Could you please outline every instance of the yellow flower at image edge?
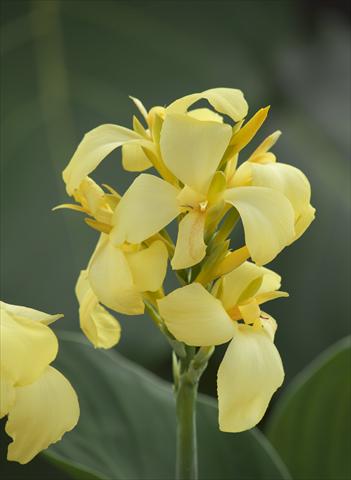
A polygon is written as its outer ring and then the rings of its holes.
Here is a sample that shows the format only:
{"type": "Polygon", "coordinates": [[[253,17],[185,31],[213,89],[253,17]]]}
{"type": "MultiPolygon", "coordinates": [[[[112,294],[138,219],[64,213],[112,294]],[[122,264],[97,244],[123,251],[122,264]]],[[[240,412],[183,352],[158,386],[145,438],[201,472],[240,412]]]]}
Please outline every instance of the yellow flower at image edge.
{"type": "Polygon", "coordinates": [[[16,461],[23,464],[28,463],[33,457],[53,443],[61,439],[64,433],[73,429],[79,420],[79,406],[77,396],[69,381],[57,370],[49,365],[57,356],[58,346],[58,340],[48,325],[63,315],[50,315],[27,307],[10,305],[0,301],[1,311],[1,364],[0,368],[1,380],[0,417],[9,416],[5,427],[6,433],[13,439],[8,448],[8,460],[16,461]]]}
{"type": "Polygon", "coordinates": [[[219,409],[219,423],[221,431],[240,432],[254,427],[262,418],[273,394],[282,383],[284,378],[284,372],[280,356],[273,342],[276,328],[275,320],[260,310],[259,305],[272,299],[287,296],[287,293],[278,291],[280,284],[280,277],[269,269],[246,262],[229,274],[223,277],[214,288],[217,298],[210,293],[200,284],[194,283],[178,289],[158,301],[160,312],[170,332],[179,340],[193,346],[207,346],[218,345],[231,341],[219,368],[217,381],[219,409]]]}

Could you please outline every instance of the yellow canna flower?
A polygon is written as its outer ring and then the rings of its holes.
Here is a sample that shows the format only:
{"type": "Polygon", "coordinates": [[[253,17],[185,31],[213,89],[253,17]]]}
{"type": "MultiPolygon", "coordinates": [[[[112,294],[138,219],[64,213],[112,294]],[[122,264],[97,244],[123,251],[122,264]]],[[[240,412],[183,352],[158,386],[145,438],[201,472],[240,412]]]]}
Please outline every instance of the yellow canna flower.
{"type": "MultiPolygon", "coordinates": [[[[171,264],[174,269],[182,269],[199,263],[207,253],[204,239],[207,223],[212,213],[220,210],[219,220],[230,206],[236,207],[240,215],[244,226],[246,244],[252,259],[258,264],[268,263],[287,245],[292,242],[295,236],[293,208],[288,198],[279,190],[265,186],[255,186],[247,187],[227,185],[227,179],[224,173],[218,170],[225,154],[237,133],[233,133],[232,127],[224,123],[222,117],[206,109],[195,110],[195,114],[186,111],[193,101],[207,97],[201,93],[174,102],[165,110],[163,123],[160,135],[160,150],[163,162],[168,169],[178,180],[178,184],[171,185],[163,180],[148,174],[143,174],[134,181],[117,207],[113,217],[114,228],[111,233],[112,240],[116,245],[126,240],[131,242],[142,241],[162,229],[176,217],[182,214],[175,251],[171,264]]],[[[229,115],[231,111],[248,112],[243,106],[246,102],[242,96],[233,96],[238,105],[231,103],[233,97],[229,97],[219,111],[229,115]]],[[[238,151],[251,137],[253,132],[246,132],[234,146],[238,151]]],[[[259,122],[248,122],[255,131],[262,122],[262,117],[259,122]]],[[[233,118],[237,121],[243,119],[237,113],[233,118]]],[[[263,109],[264,119],[267,110],[263,109]]]]}
{"type": "Polygon", "coordinates": [[[74,428],[79,418],[79,406],[76,394],[68,380],[57,370],[49,365],[57,356],[58,344],[56,337],[48,325],[63,315],[50,315],[27,307],[10,305],[0,301],[1,313],[1,394],[0,417],[7,415],[8,419],[5,428],[7,434],[13,439],[8,448],[8,460],[16,461],[23,464],[28,462],[42,450],[61,439],[64,433],[74,428]]]}
{"type": "Polygon", "coordinates": [[[301,236],[311,223],[315,216],[315,210],[310,203],[311,197],[311,188],[308,180],[304,174],[298,169],[290,165],[276,162],[276,158],[274,154],[268,150],[276,143],[281,133],[280,131],[276,131],[265,139],[253,153],[246,162],[239,167],[231,179],[231,184],[233,187],[244,186],[254,186],[271,188],[284,194],[288,199],[293,207],[294,211],[295,234],[292,242],[301,236]]]}
{"type": "MultiPolygon", "coordinates": [[[[83,331],[87,332],[87,324],[94,325],[98,336],[108,334],[108,330],[103,333],[107,323],[111,326],[112,320],[107,320],[106,316],[96,316],[94,312],[83,306],[84,300],[81,290],[84,278],[85,286],[82,291],[89,291],[90,301],[96,305],[98,301],[115,311],[129,315],[140,314],[144,312],[143,292],[157,292],[162,286],[166,274],[168,255],[167,249],[161,240],[152,241],[147,247],[136,242],[132,244],[125,242],[117,247],[113,244],[109,235],[102,234],[89,263],[86,274],[81,277],[77,285],[77,293],[80,303],[80,311],[81,325],[84,326],[83,331]],[[105,327],[99,322],[104,322],[105,327]]],[[[109,348],[105,342],[118,342],[117,326],[109,334],[110,339],[105,338],[104,343],[105,348],[109,348]]],[[[86,335],[97,347],[99,342],[90,335],[86,335]]]]}
{"type": "Polygon", "coordinates": [[[238,432],[252,428],[261,420],[273,394],[282,383],[284,378],[283,366],[278,352],[273,342],[276,324],[270,316],[260,310],[259,305],[274,298],[288,296],[285,292],[276,291],[280,288],[280,276],[268,269],[246,262],[239,267],[223,277],[216,284],[213,291],[216,297],[199,284],[194,283],[178,289],[158,301],[160,313],[164,319],[167,327],[176,339],[192,346],[206,346],[219,345],[230,341],[229,345],[218,371],[219,426],[222,431],[238,432]]]}

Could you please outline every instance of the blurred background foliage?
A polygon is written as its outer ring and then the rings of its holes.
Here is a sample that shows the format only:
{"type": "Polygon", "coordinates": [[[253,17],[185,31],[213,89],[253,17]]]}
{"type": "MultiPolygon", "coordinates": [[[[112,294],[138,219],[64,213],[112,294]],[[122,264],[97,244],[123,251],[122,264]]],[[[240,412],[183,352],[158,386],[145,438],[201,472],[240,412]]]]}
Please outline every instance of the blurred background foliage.
{"type": "MultiPolygon", "coordinates": [[[[278,128],[284,133],[275,149],[280,161],[297,166],[305,172],[312,184],[312,202],[317,210],[317,218],[303,238],[282,253],[270,266],[283,275],[283,287],[291,297],[271,303],[267,309],[279,322],[277,342],[287,373],[286,383],[321,351],[350,331],[350,89],[351,72],[350,11],[347,2],[331,1],[138,1],[52,0],[33,1],[2,0],[1,31],[1,195],[1,297],[9,303],[25,305],[53,313],[62,312],[66,315],[54,328],[68,330],[79,330],[74,285],[80,270],[86,266],[98,235],[86,226],[78,213],[67,211],[51,212],[51,207],[67,201],[61,173],[85,132],[102,123],[114,123],[130,126],[134,108],[127,95],[141,98],[147,107],[166,104],[185,94],[219,86],[239,88],[244,91],[252,114],[260,107],[271,104],[270,116],[254,144],[278,128]]],[[[166,379],[170,379],[170,350],[147,317],[125,317],[118,315],[123,325],[123,336],[117,351],[166,379]]],[[[134,176],[121,170],[120,152],[114,151],[100,167],[93,178],[124,191],[134,176]]],[[[218,350],[201,384],[202,392],[215,394],[215,375],[222,351],[218,350]]],[[[34,476],[47,471],[38,460],[31,468],[34,476]]]]}

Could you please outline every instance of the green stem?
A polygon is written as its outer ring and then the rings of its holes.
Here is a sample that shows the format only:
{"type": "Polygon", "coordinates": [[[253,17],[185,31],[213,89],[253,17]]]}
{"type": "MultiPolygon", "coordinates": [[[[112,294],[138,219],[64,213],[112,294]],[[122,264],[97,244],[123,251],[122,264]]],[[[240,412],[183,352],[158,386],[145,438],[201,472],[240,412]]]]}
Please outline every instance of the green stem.
{"type": "Polygon", "coordinates": [[[190,379],[186,372],[180,375],[176,396],[177,428],[177,452],[176,475],[176,480],[196,480],[198,477],[197,452],[196,419],[196,403],[198,382],[190,379]]]}
{"type": "Polygon", "coordinates": [[[176,480],[198,480],[198,475],[197,444],[196,421],[196,405],[198,386],[200,378],[207,366],[209,360],[214,350],[214,347],[201,347],[197,350],[193,347],[183,344],[185,356],[178,358],[175,352],[173,354],[173,366],[174,384],[176,395],[177,437],[176,480]]]}

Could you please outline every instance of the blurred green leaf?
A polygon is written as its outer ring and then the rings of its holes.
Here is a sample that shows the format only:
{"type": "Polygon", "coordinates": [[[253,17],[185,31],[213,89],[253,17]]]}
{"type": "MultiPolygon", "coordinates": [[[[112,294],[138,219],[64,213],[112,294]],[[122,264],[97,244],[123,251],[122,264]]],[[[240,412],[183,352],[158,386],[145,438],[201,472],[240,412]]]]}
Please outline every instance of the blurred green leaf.
{"type": "Polygon", "coordinates": [[[278,403],[269,423],[267,431],[269,438],[286,463],[295,479],[327,479],[332,480],[351,479],[350,453],[351,449],[351,420],[350,416],[351,394],[350,374],[351,364],[351,337],[347,337],[330,348],[317,358],[312,364],[299,374],[278,403]]]}
{"type": "MultiPolygon", "coordinates": [[[[173,395],[170,386],[145,370],[114,352],[96,351],[79,334],[66,332],[61,335],[61,347],[57,365],[68,377],[78,392],[81,406],[81,417],[77,428],[66,435],[62,441],[52,446],[45,455],[63,468],[75,478],[128,479],[166,480],[174,478],[175,460],[175,408],[173,395]]],[[[224,434],[218,430],[216,402],[201,395],[198,412],[200,480],[231,479],[289,479],[289,474],[274,450],[262,434],[254,430],[240,434],[224,434]]]]}

